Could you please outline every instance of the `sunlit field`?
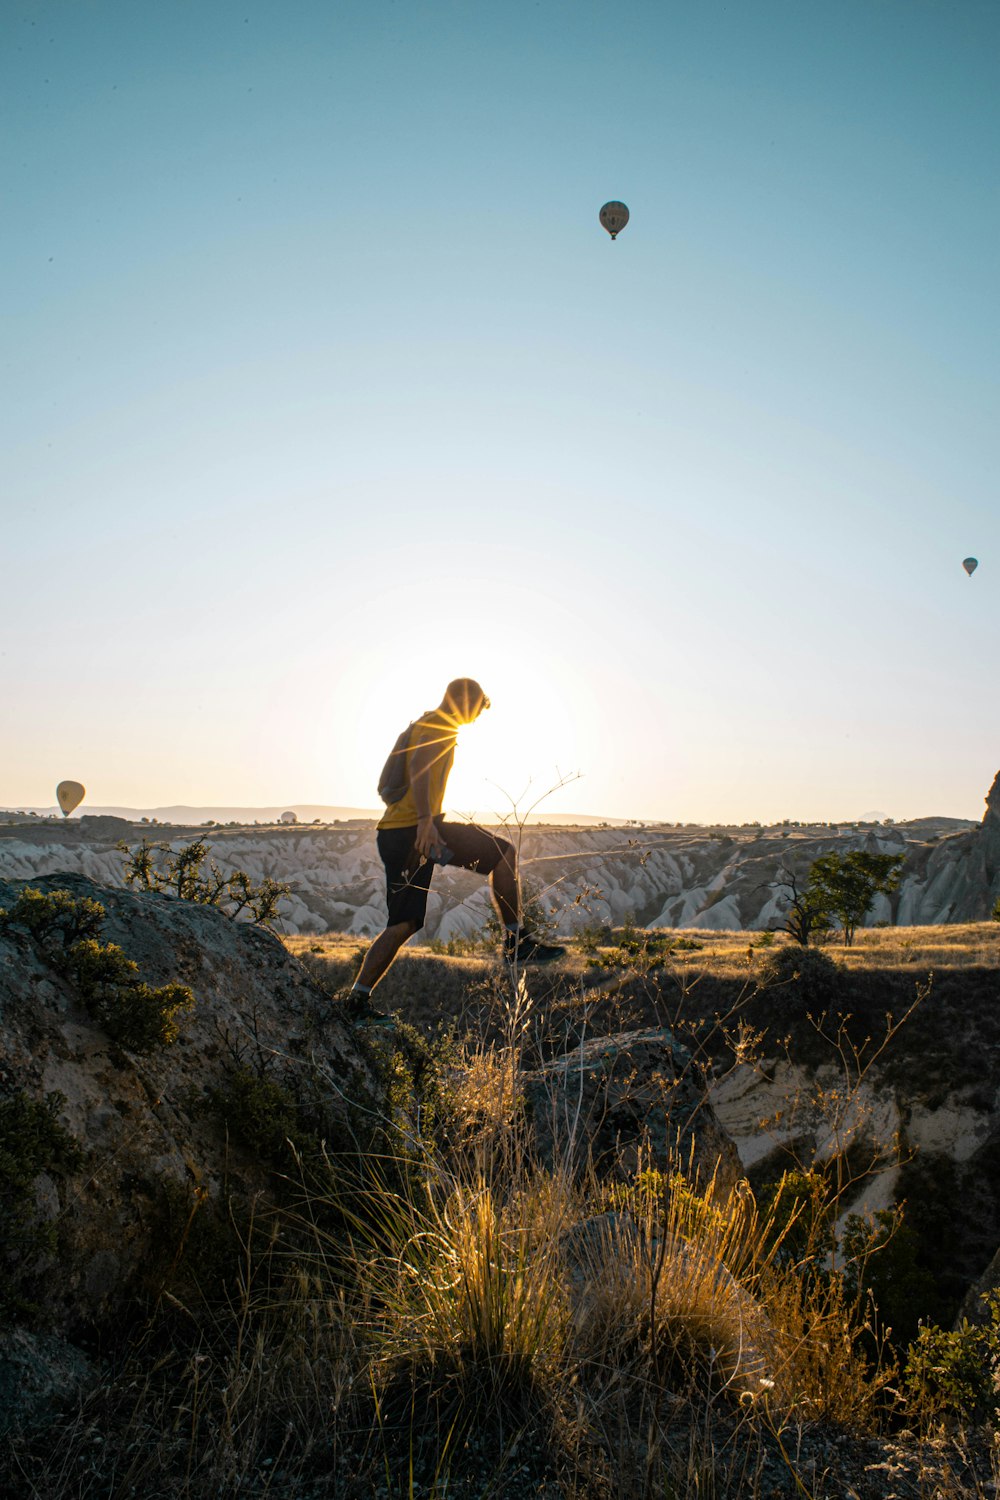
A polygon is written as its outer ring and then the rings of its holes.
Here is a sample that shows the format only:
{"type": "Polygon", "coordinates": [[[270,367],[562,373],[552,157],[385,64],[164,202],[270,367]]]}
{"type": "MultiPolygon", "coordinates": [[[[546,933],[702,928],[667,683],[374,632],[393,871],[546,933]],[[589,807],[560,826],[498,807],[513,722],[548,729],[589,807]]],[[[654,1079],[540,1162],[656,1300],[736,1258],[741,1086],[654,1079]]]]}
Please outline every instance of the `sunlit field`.
{"type": "MultiPolygon", "coordinates": [[[[852,947],[845,947],[841,933],[832,932],[812,944],[852,969],[892,969],[920,971],[1000,966],[1000,922],[986,922],[918,927],[883,927],[858,929],[852,947]]],[[[771,947],[792,943],[783,933],[770,936],[759,931],[718,931],[698,929],[658,929],[655,936],[679,943],[668,956],[671,966],[709,972],[719,978],[732,979],[747,975],[771,947]]],[[[368,938],[332,932],[323,936],[297,935],[282,939],[290,951],[298,956],[313,954],[344,964],[346,973],[367,946],[368,938]]],[[[439,957],[461,972],[473,973],[492,949],[486,940],[480,944],[459,942],[449,945],[410,943],[403,954],[439,957]]],[[[587,974],[595,953],[587,953],[579,940],[570,940],[565,968],[570,974],[587,974]]],[[[598,941],[595,954],[611,955],[615,944],[598,941]]]]}

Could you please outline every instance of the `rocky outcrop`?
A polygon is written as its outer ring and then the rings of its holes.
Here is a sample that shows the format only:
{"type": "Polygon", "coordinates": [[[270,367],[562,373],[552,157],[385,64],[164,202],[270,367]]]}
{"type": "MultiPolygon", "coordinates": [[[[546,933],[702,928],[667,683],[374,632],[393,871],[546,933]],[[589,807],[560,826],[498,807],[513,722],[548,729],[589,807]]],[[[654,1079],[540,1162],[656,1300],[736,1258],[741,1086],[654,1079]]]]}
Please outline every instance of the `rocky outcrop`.
{"type": "Polygon", "coordinates": [[[842,1162],[840,1220],[904,1203],[906,1222],[919,1239],[921,1264],[933,1276],[940,1304],[932,1316],[950,1322],[970,1285],[978,1283],[995,1257],[1000,1235],[1000,974],[985,966],[938,972],[907,1019],[903,1019],[918,993],[912,972],[839,969],[839,994],[820,1009],[803,1001],[795,1011],[781,991],[762,989],[739,1006],[741,1021],[763,1037],[755,1061],[737,1061],[724,1049],[716,1057],[708,1094],[718,1122],[737,1145],[743,1168],[755,1186],[776,1180],[786,1169],[842,1162]]]}
{"type": "MultiPolygon", "coordinates": [[[[790,869],[801,881],[813,860],[825,852],[857,849],[905,855],[901,884],[891,897],[879,897],[867,920],[919,925],[984,919],[1000,893],[1000,790],[994,781],[981,826],[946,818],[917,820],[908,824],[800,825],[717,828],[677,826],[550,828],[540,825],[514,830],[525,875],[566,932],[588,923],[621,923],[627,916],[644,926],[710,929],[760,929],[779,926],[789,901],[781,880],[790,869]]],[[[343,931],[369,935],[381,929],[385,915],[383,871],[375,847],[374,824],[164,828],[94,817],[57,823],[37,819],[0,827],[0,878],[28,878],[60,869],[75,870],[105,884],[121,884],[123,859],[115,844],[122,837],[134,845],[152,833],[176,847],[204,837],[224,873],[243,868],[256,882],[266,877],[290,883],[291,891],[281,904],[281,930],[288,933],[343,931]]],[[[423,937],[445,940],[481,932],[492,910],[483,880],[462,871],[442,870],[435,875],[423,937]]]]}
{"type": "MultiPolygon", "coordinates": [[[[58,1099],[58,1119],[83,1152],[79,1167],[67,1175],[41,1175],[35,1185],[38,1225],[45,1231],[29,1264],[21,1254],[17,1267],[27,1299],[39,1308],[46,1326],[58,1333],[102,1323],[131,1290],[141,1287],[158,1253],[170,1205],[218,1202],[233,1194],[249,1199],[266,1189],[269,1169],[226,1128],[213,1101],[224,1097],[240,1067],[271,1082],[287,1084],[292,1095],[307,1069],[334,1112],[345,1109],[345,1095],[365,1084],[366,1065],[351,1031],[332,1014],[331,1003],[273,935],[231,920],[212,907],[102,887],[83,876],[62,873],[33,883],[45,890],[66,889],[76,898],[96,899],[107,911],[99,940],[117,944],[152,987],[176,980],[190,987],[196,1001],[175,1043],[139,1056],[114,1043],[89,1014],[71,980],[38,940],[22,927],[0,922],[0,1098],[58,1099]]],[[[0,881],[0,908],[12,909],[21,886],[0,881]]]]}
{"type": "Polygon", "coordinates": [[[523,1088],[531,1116],[535,1148],[546,1167],[558,1160],[577,1170],[592,1166],[602,1177],[617,1176],[631,1180],[643,1165],[666,1171],[677,1165],[704,1189],[713,1182],[720,1193],[728,1192],[742,1175],[739,1156],[731,1138],[721,1126],[706,1093],[704,1076],[689,1052],[668,1030],[659,1029],[586,1039],[579,1046],[525,1076],[523,1088]]]}

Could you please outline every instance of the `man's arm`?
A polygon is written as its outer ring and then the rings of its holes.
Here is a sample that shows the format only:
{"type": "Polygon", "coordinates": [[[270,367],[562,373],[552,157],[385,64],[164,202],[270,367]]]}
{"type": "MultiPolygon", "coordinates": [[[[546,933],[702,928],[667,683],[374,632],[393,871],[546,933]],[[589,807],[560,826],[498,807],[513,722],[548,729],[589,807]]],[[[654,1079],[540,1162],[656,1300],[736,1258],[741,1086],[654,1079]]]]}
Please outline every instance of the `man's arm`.
{"type": "Polygon", "coordinates": [[[415,845],[417,853],[424,859],[432,859],[440,852],[442,842],[434,821],[430,805],[431,771],[441,754],[441,744],[432,740],[418,743],[410,753],[409,770],[410,786],[418,817],[415,845]]]}

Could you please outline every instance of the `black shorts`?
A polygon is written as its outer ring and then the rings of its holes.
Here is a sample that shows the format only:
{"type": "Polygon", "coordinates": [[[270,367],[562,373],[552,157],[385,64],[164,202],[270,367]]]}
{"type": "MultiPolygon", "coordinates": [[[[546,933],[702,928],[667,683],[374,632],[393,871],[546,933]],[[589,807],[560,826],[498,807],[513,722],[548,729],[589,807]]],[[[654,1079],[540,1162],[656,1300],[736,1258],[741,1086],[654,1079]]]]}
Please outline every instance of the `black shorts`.
{"type": "MultiPolygon", "coordinates": [[[[377,830],[377,846],[386,874],[388,916],[387,927],[410,921],[417,930],[424,924],[428,893],[435,862],[420,859],[415,850],[416,825],[394,829],[377,830]]],[[[452,823],[438,817],[435,821],[443,842],[452,854],[451,865],[489,875],[513,846],[508,841],[472,824],[452,823]]]]}

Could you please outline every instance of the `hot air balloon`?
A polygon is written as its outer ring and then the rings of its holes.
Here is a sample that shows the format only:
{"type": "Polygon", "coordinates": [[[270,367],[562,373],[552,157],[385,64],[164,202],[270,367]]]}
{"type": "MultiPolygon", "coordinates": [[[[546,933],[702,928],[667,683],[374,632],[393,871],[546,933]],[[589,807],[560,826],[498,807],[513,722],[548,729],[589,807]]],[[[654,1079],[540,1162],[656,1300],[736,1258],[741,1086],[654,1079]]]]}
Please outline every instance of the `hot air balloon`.
{"type": "Polygon", "coordinates": [[[968,575],[971,576],[978,566],[978,560],[974,557],[968,557],[963,560],[962,565],[968,575]]]}
{"type": "Polygon", "coordinates": [[[57,800],[64,817],[68,816],[81,803],[85,796],[85,787],[77,781],[66,780],[59,783],[56,789],[57,800]]]}
{"type": "Polygon", "coordinates": [[[600,209],[599,218],[602,225],[614,241],[617,235],[627,224],[629,220],[629,210],[624,203],[617,201],[610,201],[600,209]]]}

